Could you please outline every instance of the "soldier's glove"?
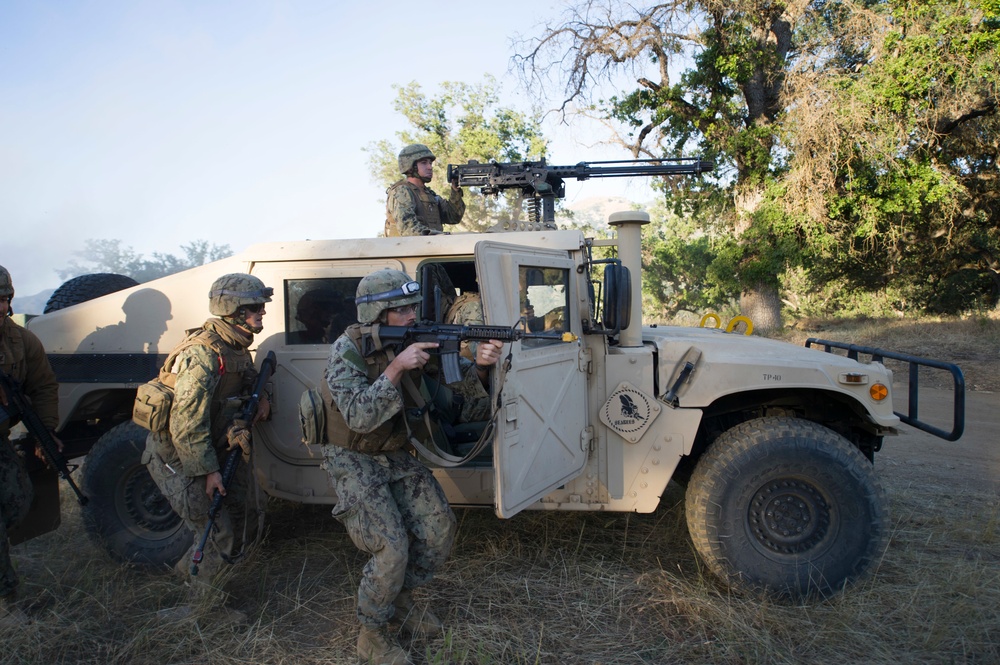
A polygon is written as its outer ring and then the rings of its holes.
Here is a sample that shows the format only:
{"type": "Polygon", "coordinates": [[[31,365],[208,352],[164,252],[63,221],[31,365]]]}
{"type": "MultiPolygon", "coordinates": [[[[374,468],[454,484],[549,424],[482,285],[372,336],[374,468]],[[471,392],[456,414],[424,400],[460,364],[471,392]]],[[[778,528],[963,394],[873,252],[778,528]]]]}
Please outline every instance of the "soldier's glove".
{"type": "Polygon", "coordinates": [[[236,420],[229,428],[227,432],[228,450],[232,451],[238,447],[243,450],[244,455],[249,456],[251,452],[251,432],[246,422],[242,420],[236,420]]]}

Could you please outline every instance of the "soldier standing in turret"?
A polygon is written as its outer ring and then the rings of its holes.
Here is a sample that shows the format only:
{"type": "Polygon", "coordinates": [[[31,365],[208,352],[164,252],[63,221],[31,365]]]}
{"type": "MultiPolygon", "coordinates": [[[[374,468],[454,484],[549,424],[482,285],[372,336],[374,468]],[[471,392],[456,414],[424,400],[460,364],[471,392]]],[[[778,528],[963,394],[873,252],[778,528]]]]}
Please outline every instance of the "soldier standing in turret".
{"type": "Polygon", "coordinates": [[[462,189],[453,181],[448,201],[444,199],[426,185],[432,181],[434,155],[427,146],[420,144],[411,144],[402,149],[398,156],[399,170],[405,177],[390,186],[387,191],[385,237],[442,234],[444,224],[452,225],[460,223],[465,211],[462,189]]]}
{"type": "MultiPolygon", "coordinates": [[[[272,289],[250,274],[234,273],[219,277],[209,291],[209,310],[213,316],[200,327],[188,330],[186,339],[167,358],[176,379],[167,429],[149,434],[143,460],[151,476],[176,513],[184,520],[192,535],[192,547],[174,568],[189,586],[192,603],[218,604],[226,595],[212,582],[225,563],[233,563],[257,531],[258,506],[248,498],[250,490],[247,474],[236,473],[229,488],[223,487],[221,472],[228,451],[239,445],[249,449],[248,423],[235,422],[256,381],[257,372],[249,352],[254,336],[262,331],[266,303],[271,301],[272,289]],[[191,555],[208,523],[208,511],[216,490],[226,497],[215,523],[217,528],[207,543],[198,576],[190,575],[191,555]]],[[[161,619],[183,619],[195,609],[191,604],[160,611],[161,619]]],[[[261,395],[256,420],[266,419],[271,411],[267,395],[261,395]]],[[[222,611],[231,622],[246,619],[240,612],[226,609],[222,611]]]]}
{"type": "MultiPolygon", "coordinates": [[[[20,384],[24,393],[44,425],[53,433],[58,424],[58,384],[41,343],[35,335],[10,319],[14,290],[10,273],[0,265],[0,369],[20,384]]],[[[11,423],[4,417],[0,422],[0,626],[16,626],[28,622],[28,617],[14,604],[18,582],[9,553],[8,530],[21,522],[28,513],[33,497],[33,488],[29,476],[9,439],[11,423]]],[[[0,405],[9,406],[8,397],[0,388],[0,405]]]]}

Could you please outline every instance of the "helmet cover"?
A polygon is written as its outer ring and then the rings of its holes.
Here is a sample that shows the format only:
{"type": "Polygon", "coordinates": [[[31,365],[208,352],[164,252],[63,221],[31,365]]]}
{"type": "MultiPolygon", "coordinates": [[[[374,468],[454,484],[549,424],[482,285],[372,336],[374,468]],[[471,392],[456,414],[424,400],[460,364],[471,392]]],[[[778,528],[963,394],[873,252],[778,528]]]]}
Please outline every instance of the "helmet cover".
{"type": "Polygon", "coordinates": [[[398,156],[398,164],[400,172],[405,175],[410,175],[412,170],[417,162],[423,159],[427,159],[436,160],[435,156],[427,146],[422,144],[412,144],[403,148],[398,156]]]}
{"type": "Polygon", "coordinates": [[[420,303],[422,299],[419,284],[411,279],[405,272],[387,268],[372,273],[362,279],[358,285],[355,302],[358,310],[358,322],[368,324],[375,322],[385,310],[410,304],[420,303]]]}
{"type": "Polygon", "coordinates": [[[222,317],[231,316],[237,313],[240,307],[246,305],[262,304],[270,301],[273,294],[273,288],[265,286],[261,280],[255,276],[243,273],[232,273],[224,275],[213,282],[209,295],[211,314],[222,317]]]}

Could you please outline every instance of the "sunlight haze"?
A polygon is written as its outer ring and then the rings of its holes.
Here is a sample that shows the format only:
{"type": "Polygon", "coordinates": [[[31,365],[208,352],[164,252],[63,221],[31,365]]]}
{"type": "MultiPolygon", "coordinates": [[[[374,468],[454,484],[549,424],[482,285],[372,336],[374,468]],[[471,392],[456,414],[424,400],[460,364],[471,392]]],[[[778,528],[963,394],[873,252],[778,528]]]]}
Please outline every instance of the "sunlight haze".
{"type": "MultiPolygon", "coordinates": [[[[479,83],[488,72],[501,83],[505,102],[527,110],[530,103],[509,68],[514,36],[534,36],[563,10],[554,2],[511,1],[494,10],[486,3],[194,2],[84,2],[36,3],[17,0],[0,5],[0,213],[5,231],[0,260],[12,273],[18,293],[27,296],[59,285],[56,269],[72,260],[87,239],[115,238],[146,256],[155,251],[180,255],[180,246],[198,238],[239,251],[256,241],[375,236],[384,225],[384,190],[370,177],[365,147],[406,128],[405,118],[393,111],[394,85],[417,81],[431,97],[445,80],[479,83]]],[[[553,117],[545,122],[552,164],[628,157],[594,148],[594,129],[558,126],[553,117]]],[[[567,202],[598,194],[647,196],[641,184],[607,180],[567,184],[567,202]]]]}

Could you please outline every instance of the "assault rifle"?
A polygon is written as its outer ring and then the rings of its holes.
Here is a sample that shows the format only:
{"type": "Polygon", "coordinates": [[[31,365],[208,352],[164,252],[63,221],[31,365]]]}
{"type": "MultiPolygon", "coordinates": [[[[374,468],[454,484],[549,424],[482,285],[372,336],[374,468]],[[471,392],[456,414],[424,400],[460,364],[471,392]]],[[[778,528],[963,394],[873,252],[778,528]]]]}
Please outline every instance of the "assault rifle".
{"type": "MultiPolygon", "coordinates": [[[[238,419],[246,422],[252,437],[252,424],[258,410],[260,397],[268,381],[276,369],[276,357],[274,351],[269,351],[262,363],[254,388],[243,409],[238,419]]],[[[221,508],[224,497],[216,488],[208,511],[209,521],[198,545],[192,555],[191,575],[197,575],[199,566],[203,559],[203,553],[209,537],[215,525],[215,521],[221,508]]],[[[223,488],[229,489],[243,454],[242,448],[238,446],[229,452],[221,472],[223,488]]]]}
{"type": "Polygon", "coordinates": [[[60,452],[58,444],[50,432],[44,425],[27,398],[18,382],[0,369],[0,388],[7,397],[8,406],[0,405],[0,420],[10,419],[13,424],[18,420],[23,423],[29,434],[35,439],[49,463],[69,485],[76,495],[81,507],[89,501],[72,479],[70,470],[65,459],[60,452]]]}
{"type": "Polygon", "coordinates": [[[439,344],[439,348],[428,350],[439,357],[445,383],[453,383],[461,380],[462,375],[459,363],[460,344],[463,340],[474,341],[496,340],[507,343],[523,339],[543,339],[560,342],[572,342],[578,338],[573,333],[556,331],[546,332],[531,332],[514,327],[479,325],[433,324],[419,324],[412,326],[391,326],[376,324],[371,327],[371,332],[362,336],[362,354],[367,357],[378,351],[387,347],[403,348],[417,342],[435,342],[439,344]]]}
{"type": "Polygon", "coordinates": [[[697,158],[664,158],[584,162],[569,166],[549,166],[544,159],[536,162],[500,163],[494,162],[483,164],[473,160],[463,165],[448,165],[447,178],[449,182],[456,181],[458,186],[479,187],[484,195],[498,195],[502,190],[517,189],[529,200],[529,219],[533,228],[555,228],[554,217],[554,199],[565,197],[565,179],[587,180],[591,178],[645,176],[694,175],[715,170],[715,163],[697,158]]]}

